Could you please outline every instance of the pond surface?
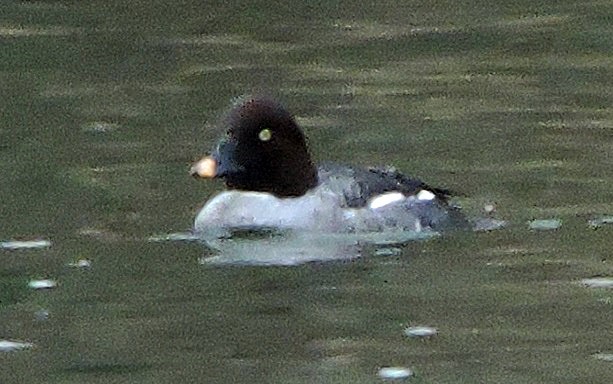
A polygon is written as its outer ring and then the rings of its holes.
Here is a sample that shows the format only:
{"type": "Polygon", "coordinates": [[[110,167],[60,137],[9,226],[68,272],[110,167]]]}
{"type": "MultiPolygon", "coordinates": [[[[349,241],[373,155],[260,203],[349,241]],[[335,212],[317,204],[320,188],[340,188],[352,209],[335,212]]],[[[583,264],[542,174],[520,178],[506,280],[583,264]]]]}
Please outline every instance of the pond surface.
{"type": "Polygon", "coordinates": [[[4,1],[0,6],[0,256],[0,382],[5,383],[258,383],[374,383],[384,374],[413,373],[408,381],[427,383],[610,383],[613,376],[613,293],[611,289],[613,234],[613,30],[611,2],[456,2],[284,2],[110,1],[91,2],[63,1],[4,1]],[[271,93],[283,101],[306,130],[315,159],[392,166],[459,194],[456,200],[472,218],[490,215],[510,224],[499,231],[458,234],[408,242],[394,248],[360,247],[356,258],[291,266],[263,266],[207,262],[219,255],[199,242],[175,236],[166,241],[150,241],[189,231],[202,202],[224,187],[218,182],[198,182],[188,177],[189,164],[210,148],[222,131],[217,123],[233,98],[256,90],[271,93]],[[437,331],[429,337],[407,337],[407,327],[432,327],[437,331]]]}

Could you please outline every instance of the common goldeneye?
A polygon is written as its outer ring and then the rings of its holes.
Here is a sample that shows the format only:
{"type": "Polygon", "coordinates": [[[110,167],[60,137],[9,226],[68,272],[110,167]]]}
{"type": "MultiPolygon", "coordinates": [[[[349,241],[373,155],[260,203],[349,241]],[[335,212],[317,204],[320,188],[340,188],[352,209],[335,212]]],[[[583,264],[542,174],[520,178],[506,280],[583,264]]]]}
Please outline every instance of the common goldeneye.
{"type": "Polygon", "coordinates": [[[269,98],[253,97],[240,100],[231,110],[225,120],[227,132],[211,155],[203,158],[192,166],[191,174],[198,177],[223,179],[228,189],[208,200],[195,219],[194,229],[196,233],[217,232],[221,230],[263,229],[300,230],[333,233],[377,232],[389,229],[419,232],[466,228],[467,222],[457,208],[448,204],[449,191],[430,187],[421,181],[404,175],[393,168],[364,168],[332,164],[315,167],[308,150],[305,136],[291,114],[279,103],[269,98]]]}

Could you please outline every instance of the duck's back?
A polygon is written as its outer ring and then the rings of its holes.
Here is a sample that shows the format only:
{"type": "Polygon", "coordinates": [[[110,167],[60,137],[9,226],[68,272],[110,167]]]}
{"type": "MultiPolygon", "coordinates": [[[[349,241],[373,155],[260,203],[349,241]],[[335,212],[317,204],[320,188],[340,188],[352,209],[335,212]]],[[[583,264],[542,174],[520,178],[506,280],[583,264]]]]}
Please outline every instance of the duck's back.
{"type": "Polygon", "coordinates": [[[431,187],[418,179],[407,176],[390,167],[380,167],[366,168],[349,166],[330,163],[325,163],[319,167],[319,183],[340,196],[345,208],[366,208],[377,198],[384,195],[401,194],[406,197],[404,201],[391,204],[387,212],[396,216],[402,215],[404,210],[419,218],[422,226],[437,230],[462,229],[467,227],[468,223],[457,207],[451,206],[448,202],[451,193],[445,189],[431,187]]]}

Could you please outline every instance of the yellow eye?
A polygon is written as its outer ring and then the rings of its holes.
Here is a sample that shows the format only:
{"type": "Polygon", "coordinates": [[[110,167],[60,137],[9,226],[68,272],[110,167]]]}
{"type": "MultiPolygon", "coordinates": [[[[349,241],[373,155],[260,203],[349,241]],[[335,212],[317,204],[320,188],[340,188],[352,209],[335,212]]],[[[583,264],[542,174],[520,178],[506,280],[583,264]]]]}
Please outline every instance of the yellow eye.
{"type": "Polygon", "coordinates": [[[270,129],[266,128],[259,132],[258,136],[261,141],[265,142],[269,141],[272,137],[272,132],[270,129]]]}

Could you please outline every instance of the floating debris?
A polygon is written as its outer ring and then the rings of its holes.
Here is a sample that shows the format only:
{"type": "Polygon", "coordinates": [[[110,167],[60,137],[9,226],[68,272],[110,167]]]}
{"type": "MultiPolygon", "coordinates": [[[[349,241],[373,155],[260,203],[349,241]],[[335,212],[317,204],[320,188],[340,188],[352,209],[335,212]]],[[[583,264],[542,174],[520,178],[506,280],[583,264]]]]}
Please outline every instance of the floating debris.
{"type": "Polygon", "coordinates": [[[437,334],[438,332],[436,328],[425,326],[415,326],[413,327],[409,327],[404,330],[405,335],[412,338],[426,338],[431,337],[437,334]]]}
{"type": "Polygon", "coordinates": [[[589,278],[583,279],[581,280],[581,284],[586,286],[590,288],[613,288],[613,277],[595,277],[593,278],[589,278]]]}
{"type": "Polygon", "coordinates": [[[599,360],[601,360],[609,362],[613,362],[613,353],[596,353],[591,356],[599,360]]]}
{"type": "Polygon", "coordinates": [[[413,376],[413,372],[410,368],[402,367],[384,367],[379,370],[378,375],[380,378],[388,380],[403,380],[413,376]]]}
{"type": "Polygon", "coordinates": [[[87,259],[80,259],[77,261],[68,263],[68,266],[76,268],[86,269],[91,267],[91,261],[87,259]]]}
{"type": "Polygon", "coordinates": [[[473,224],[473,230],[477,232],[487,232],[501,229],[507,226],[508,222],[504,220],[500,220],[491,218],[480,218],[475,220],[473,224]]]}
{"type": "Polygon", "coordinates": [[[114,242],[125,241],[128,239],[125,235],[105,229],[101,229],[88,227],[85,227],[78,230],[77,235],[89,237],[100,241],[109,242],[114,242]]]}
{"type": "Polygon", "coordinates": [[[28,283],[28,287],[34,289],[38,290],[43,289],[50,289],[54,288],[58,285],[57,284],[54,280],[48,279],[44,279],[40,280],[32,280],[28,283]]]}
{"type": "Polygon", "coordinates": [[[397,256],[401,254],[401,249],[396,247],[388,247],[386,248],[380,248],[375,250],[374,254],[377,256],[397,256]]]}
{"type": "Polygon", "coordinates": [[[7,340],[0,340],[0,352],[10,352],[15,351],[32,348],[34,344],[27,342],[23,342],[7,340]]]}
{"type": "Polygon", "coordinates": [[[115,131],[120,125],[116,123],[107,122],[103,121],[96,121],[85,124],[82,129],[87,132],[98,133],[105,133],[115,131]]]}
{"type": "Polygon", "coordinates": [[[152,242],[179,241],[195,241],[200,240],[200,237],[191,232],[176,232],[178,233],[173,233],[157,235],[153,235],[148,238],[147,241],[152,242]]]}
{"type": "Polygon", "coordinates": [[[529,228],[533,230],[555,230],[561,227],[562,223],[561,220],[557,219],[536,219],[538,220],[533,220],[529,222],[529,228]]]}
{"type": "Polygon", "coordinates": [[[495,212],[496,210],[496,205],[493,203],[486,203],[483,208],[484,212],[488,214],[491,214],[495,212]]]}
{"type": "Polygon", "coordinates": [[[37,310],[34,314],[36,320],[39,321],[44,321],[49,319],[50,314],[48,310],[46,309],[39,309],[41,310],[37,310]]]}
{"type": "Polygon", "coordinates": [[[613,225],[613,216],[602,216],[604,217],[595,218],[588,221],[588,224],[594,229],[596,229],[602,227],[606,225],[613,225]]]}
{"type": "Polygon", "coordinates": [[[0,242],[0,249],[14,250],[25,249],[35,249],[46,248],[51,246],[51,242],[48,240],[32,240],[26,241],[12,240],[10,241],[6,241],[0,242]]]}

